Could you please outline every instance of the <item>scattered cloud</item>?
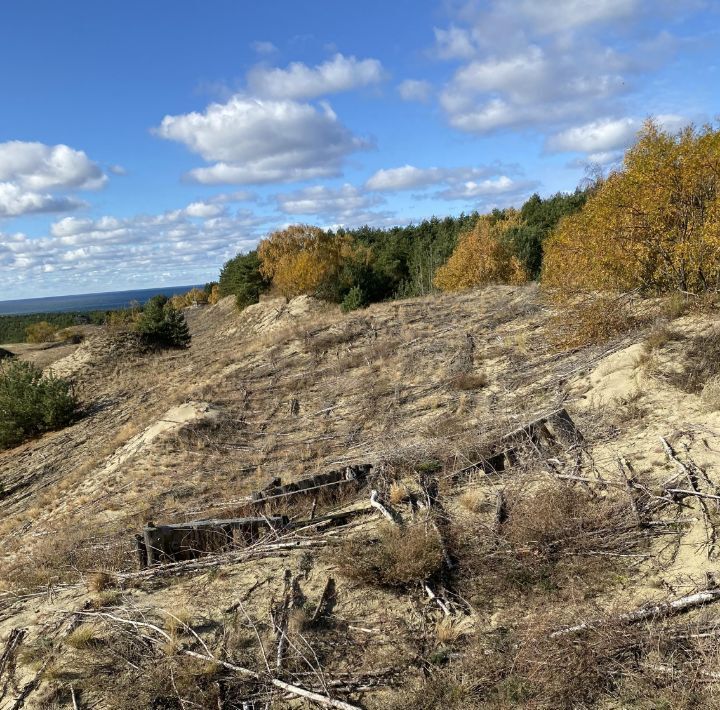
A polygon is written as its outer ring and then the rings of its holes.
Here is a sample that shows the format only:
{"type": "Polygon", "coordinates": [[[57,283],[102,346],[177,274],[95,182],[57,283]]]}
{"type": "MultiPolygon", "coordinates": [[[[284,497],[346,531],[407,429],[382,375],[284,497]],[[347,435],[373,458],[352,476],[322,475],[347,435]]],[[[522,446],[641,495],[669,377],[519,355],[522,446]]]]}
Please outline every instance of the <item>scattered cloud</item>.
{"type": "Polygon", "coordinates": [[[430,98],[432,91],[432,86],[428,81],[407,79],[401,82],[397,88],[399,94],[404,101],[412,101],[427,102],[430,98]]]}
{"type": "Polygon", "coordinates": [[[209,199],[209,202],[216,204],[222,204],[240,202],[251,202],[257,200],[257,196],[255,193],[248,191],[235,191],[231,193],[222,193],[215,195],[209,199]]]}
{"type": "Polygon", "coordinates": [[[182,143],[213,165],[192,170],[187,177],[191,180],[207,184],[254,184],[297,181],[338,175],[346,157],[353,152],[370,147],[370,142],[355,136],[341,123],[329,105],[324,103],[319,106],[287,100],[265,100],[238,94],[225,103],[212,103],[204,111],[175,116],[166,116],[156,131],[159,136],[182,143]]]}
{"type": "MultiPolygon", "coordinates": [[[[565,129],[548,137],[545,143],[545,151],[552,153],[572,152],[587,154],[583,157],[570,163],[574,167],[581,167],[589,163],[604,165],[616,162],[622,157],[624,150],[632,144],[645,119],[629,117],[615,118],[607,117],[565,129]]],[[[667,130],[676,131],[688,122],[683,116],[672,114],[665,114],[654,117],[658,124],[667,130]]]]}
{"type": "Polygon", "coordinates": [[[296,100],[309,99],[379,83],[384,77],[384,71],[381,63],[375,59],[358,60],[354,56],[346,57],[338,52],[329,60],[312,68],[301,62],[293,62],[286,68],[277,68],[257,66],[248,73],[247,80],[249,92],[256,96],[277,99],[291,99],[296,100]]]}
{"type": "Polygon", "coordinates": [[[376,172],[367,180],[365,185],[368,190],[379,191],[399,191],[420,188],[441,182],[446,172],[442,169],[434,167],[428,168],[420,168],[410,165],[406,165],[397,168],[381,169],[376,172]]]}
{"type": "Polygon", "coordinates": [[[521,187],[526,188],[530,182],[509,177],[518,173],[517,166],[498,164],[482,167],[469,167],[441,168],[437,167],[421,168],[411,165],[379,170],[368,179],[365,184],[366,189],[373,191],[391,192],[426,188],[431,186],[446,185],[445,189],[436,195],[449,199],[460,199],[466,196],[472,197],[474,192],[478,194],[499,194],[503,192],[516,192],[521,187]]]}
{"type": "Polygon", "coordinates": [[[45,193],[40,193],[22,190],[19,186],[12,183],[0,182],[0,217],[15,217],[30,214],[64,212],[73,210],[86,205],[82,201],[68,197],[60,197],[45,193]]]}
{"type": "Polygon", "coordinates": [[[53,193],[97,189],[106,183],[107,177],[96,163],[90,160],[84,152],[62,145],[52,146],[37,142],[8,141],[0,144],[0,217],[14,217],[28,214],[60,212],[72,210],[84,206],[85,202],[70,196],[53,193]]]}
{"type": "Polygon", "coordinates": [[[490,178],[478,181],[470,180],[456,183],[436,193],[436,197],[447,200],[472,200],[492,198],[496,200],[501,198],[505,203],[509,204],[525,196],[539,185],[536,181],[522,180],[516,180],[504,175],[494,178],[490,178]]]}
{"type": "Polygon", "coordinates": [[[142,215],[126,218],[107,216],[96,219],[66,217],[53,223],[47,236],[35,239],[21,233],[0,235],[0,281],[8,295],[15,288],[31,288],[38,296],[40,292],[106,290],[107,283],[143,284],[158,281],[159,265],[167,282],[188,283],[216,274],[218,265],[238,252],[252,247],[258,240],[266,220],[244,209],[231,214],[206,209],[207,203],[195,202],[182,209],[151,215],[142,215]]]}
{"type": "Polygon", "coordinates": [[[190,204],[184,209],[184,213],[189,217],[203,218],[216,217],[224,212],[224,208],[218,204],[214,204],[207,202],[198,201],[190,204]]]}
{"type": "Polygon", "coordinates": [[[631,118],[624,118],[616,119],[607,118],[572,127],[550,136],[546,142],[546,149],[550,152],[580,152],[593,153],[612,151],[626,146],[631,143],[639,127],[637,121],[631,118]]]}
{"type": "Polygon", "coordinates": [[[331,188],[324,186],[313,186],[289,193],[276,195],[276,199],[279,209],[286,214],[301,215],[313,215],[341,222],[354,219],[358,213],[364,212],[370,208],[384,202],[383,198],[360,190],[356,187],[349,184],[345,184],[338,188],[331,188]]]}
{"type": "Polygon", "coordinates": [[[449,29],[434,28],[435,42],[435,52],[438,57],[442,59],[470,59],[476,52],[476,48],[469,30],[450,25],[449,29]]]}
{"type": "MultiPolygon", "coordinates": [[[[673,55],[677,42],[666,30],[654,38],[643,21],[653,9],[647,0],[561,0],[551,3],[539,3],[534,0],[468,0],[453,15],[454,22],[446,29],[435,28],[434,56],[460,63],[439,94],[440,104],[452,126],[463,131],[483,134],[507,128],[548,128],[557,132],[573,124],[589,122],[599,115],[622,114],[627,97],[633,92],[640,76],[662,65],[673,55]],[[627,41],[617,42],[617,30],[621,25],[627,41]]],[[[668,6],[667,12],[681,11],[668,6]]]]}
{"type": "Polygon", "coordinates": [[[279,51],[277,48],[272,42],[266,41],[256,41],[251,43],[251,47],[257,54],[266,56],[271,55],[279,51]]]}

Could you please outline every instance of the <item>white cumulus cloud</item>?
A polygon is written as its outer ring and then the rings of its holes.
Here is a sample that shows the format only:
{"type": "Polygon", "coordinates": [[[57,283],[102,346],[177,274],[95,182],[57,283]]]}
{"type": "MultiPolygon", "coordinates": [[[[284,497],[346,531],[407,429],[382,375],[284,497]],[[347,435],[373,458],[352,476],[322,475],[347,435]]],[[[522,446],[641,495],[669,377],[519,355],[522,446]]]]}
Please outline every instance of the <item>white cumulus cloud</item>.
{"type": "MultiPolygon", "coordinates": [[[[545,148],[548,152],[567,152],[586,153],[588,162],[603,164],[614,162],[622,156],[622,151],[632,144],[644,120],[632,117],[615,118],[608,117],[571,127],[547,137],[545,148]]],[[[675,114],[663,114],[655,118],[658,124],[666,130],[676,131],[688,122],[683,117],[675,114]]]]}
{"type": "Polygon", "coordinates": [[[47,236],[36,238],[20,233],[0,235],[0,298],[20,292],[36,295],[44,293],[101,290],[118,287],[156,283],[161,278],[170,283],[192,283],[216,277],[220,265],[239,251],[249,249],[257,242],[267,223],[265,219],[243,210],[230,214],[222,213],[215,216],[198,216],[206,211],[197,206],[206,203],[195,202],[184,208],[161,213],[123,218],[105,216],[97,219],[66,217],[53,223],[47,236]]]}
{"type": "Polygon", "coordinates": [[[165,117],[156,131],[159,136],[180,142],[209,162],[216,161],[212,165],[192,170],[188,177],[197,182],[209,184],[253,184],[296,181],[339,174],[343,161],[350,153],[369,147],[369,142],[353,135],[339,120],[328,104],[318,106],[287,100],[259,99],[239,94],[222,104],[213,102],[205,111],[165,117]]]}
{"type": "Polygon", "coordinates": [[[286,68],[278,68],[259,66],[252,69],[247,76],[249,90],[256,96],[281,99],[309,99],[333,93],[345,91],[378,83],[385,77],[381,62],[375,59],[359,60],[353,56],[347,57],[339,53],[327,61],[311,68],[302,62],[293,62],[286,68]]]}
{"type": "Polygon", "coordinates": [[[9,141],[0,144],[0,217],[14,217],[26,214],[69,211],[83,206],[84,202],[74,197],[55,194],[69,191],[98,189],[106,183],[107,177],[96,163],[90,160],[84,152],[61,144],[52,146],[37,142],[9,141]]]}
{"type": "Polygon", "coordinates": [[[503,194],[515,195],[526,191],[537,184],[527,180],[510,176],[518,173],[518,167],[509,165],[496,164],[480,167],[464,167],[444,168],[434,167],[422,168],[410,165],[378,170],[365,182],[366,190],[388,192],[427,188],[431,186],[443,187],[435,196],[451,200],[503,194]]]}

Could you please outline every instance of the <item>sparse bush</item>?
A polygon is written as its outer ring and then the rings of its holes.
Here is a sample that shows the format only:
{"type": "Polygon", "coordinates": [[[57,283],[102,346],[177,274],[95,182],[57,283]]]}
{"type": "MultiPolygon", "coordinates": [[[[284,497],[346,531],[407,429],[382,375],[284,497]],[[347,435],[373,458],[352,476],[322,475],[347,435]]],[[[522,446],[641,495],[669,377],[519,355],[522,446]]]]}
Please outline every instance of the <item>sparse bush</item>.
{"type": "Polygon", "coordinates": [[[715,377],[720,375],[720,329],[713,329],[708,333],[697,336],[690,340],[684,355],[684,365],[681,371],[672,375],[671,382],[686,392],[695,393],[700,393],[704,385],[715,377]]]}
{"type": "Polygon", "coordinates": [[[46,321],[41,321],[27,326],[26,331],[26,341],[29,343],[41,343],[52,342],[55,338],[58,328],[46,321]]]}
{"type": "Polygon", "coordinates": [[[568,303],[561,307],[551,322],[552,333],[551,340],[558,348],[573,348],[602,343],[627,332],[639,326],[639,321],[620,299],[605,295],[591,300],[573,304],[568,303]]]}
{"type": "Polygon", "coordinates": [[[74,417],[77,409],[77,402],[70,383],[65,380],[49,375],[43,376],[42,370],[27,362],[13,359],[4,361],[0,368],[0,449],[15,446],[27,438],[43,432],[60,428],[70,423],[74,417]]]}
{"type": "Polygon", "coordinates": [[[452,389],[464,391],[470,391],[480,389],[486,387],[488,383],[488,378],[485,373],[479,372],[481,373],[464,373],[456,375],[451,379],[449,384],[452,389]]]}
{"type": "Polygon", "coordinates": [[[720,376],[713,376],[707,381],[703,387],[701,395],[701,400],[704,407],[707,411],[716,411],[720,410],[720,376]]]}
{"type": "Polygon", "coordinates": [[[341,308],[344,312],[348,312],[362,308],[365,304],[365,300],[363,292],[359,286],[353,286],[341,302],[341,308]]]}
{"type": "Polygon", "coordinates": [[[639,421],[645,418],[647,411],[641,402],[645,394],[642,390],[636,389],[626,395],[614,398],[613,403],[615,410],[615,417],[617,422],[625,424],[635,421],[639,421]]]}
{"type": "Polygon", "coordinates": [[[626,502],[593,498],[586,492],[575,487],[552,484],[537,486],[530,492],[519,481],[514,488],[506,488],[507,518],[499,527],[497,538],[479,530],[475,534],[467,521],[451,530],[455,554],[460,561],[464,584],[469,586],[468,595],[490,598],[508,594],[529,593],[534,591],[561,592],[571,582],[575,584],[579,582],[589,590],[608,583],[606,574],[621,558],[613,555],[638,548],[644,538],[629,514],[626,502]]]}
{"type": "Polygon", "coordinates": [[[385,525],[380,528],[378,540],[354,538],[338,546],[335,561],[341,572],[350,578],[360,582],[390,587],[403,586],[423,581],[439,571],[442,561],[442,547],[440,539],[436,531],[421,524],[405,527],[385,525]]]}
{"type": "Polygon", "coordinates": [[[645,351],[650,352],[661,349],[665,345],[670,342],[681,339],[683,335],[671,329],[666,324],[660,324],[652,329],[643,343],[643,347],[645,351]]]}

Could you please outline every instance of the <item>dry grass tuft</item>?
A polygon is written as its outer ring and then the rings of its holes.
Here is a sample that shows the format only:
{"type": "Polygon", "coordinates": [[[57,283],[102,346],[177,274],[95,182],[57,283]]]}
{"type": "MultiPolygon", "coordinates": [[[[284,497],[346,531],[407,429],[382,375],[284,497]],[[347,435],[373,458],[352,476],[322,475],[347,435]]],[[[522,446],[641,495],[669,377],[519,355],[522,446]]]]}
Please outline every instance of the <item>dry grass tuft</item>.
{"type": "Polygon", "coordinates": [[[437,531],[421,523],[405,526],[395,526],[387,524],[380,527],[377,539],[365,538],[354,538],[336,547],[333,561],[344,576],[363,583],[392,587],[401,587],[426,580],[440,570],[442,562],[442,545],[437,531]]]}
{"type": "Polygon", "coordinates": [[[71,633],[66,636],[64,640],[65,644],[71,647],[79,650],[88,648],[94,644],[97,640],[97,631],[92,625],[84,624],[71,633]]]}
{"type": "Polygon", "coordinates": [[[487,533],[487,527],[479,520],[475,527],[468,521],[451,526],[454,553],[459,560],[462,584],[466,586],[468,596],[484,600],[509,597],[518,602],[518,596],[541,592],[563,595],[584,589],[584,594],[592,594],[608,586],[613,580],[612,571],[623,559],[620,555],[637,550],[644,538],[630,514],[626,500],[599,499],[578,488],[554,483],[538,484],[528,493],[528,481],[519,480],[506,489],[507,517],[498,530],[497,538],[487,533]]]}
{"type": "Polygon", "coordinates": [[[683,335],[677,331],[670,328],[664,324],[658,324],[650,332],[643,343],[643,347],[646,352],[652,352],[660,349],[668,343],[674,341],[682,339],[683,335]]]}
{"type": "Polygon", "coordinates": [[[405,485],[396,481],[392,481],[388,490],[388,499],[391,504],[397,505],[405,501],[408,497],[408,492],[405,485]]]}
{"type": "Polygon", "coordinates": [[[469,391],[481,389],[487,386],[489,381],[486,373],[480,372],[482,373],[462,373],[455,376],[450,380],[449,385],[452,389],[463,391],[469,391]]]}
{"type": "Polygon", "coordinates": [[[471,513],[479,513],[484,509],[486,501],[486,496],[483,491],[477,488],[473,488],[465,491],[459,496],[459,502],[461,506],[471,513]]]}
{"type": "Polygon", "coordinates": [[[89,592],[94,593],[98,593],[103,592],[115,586],[117,582],[116,578],[107,572],[100,571],[89,574],[87,580],[87,587],[89,592]]]}
{"type": "Polygon", "coordinates": [[[705,334],[697,336],[690,340],[685,352],[685,364],[681,373],[675,375],[672,379],[672,383],[688,393],[700,393],[704,385],[714,377],[720,375],[720,329],[716,328],[705,334]]]}
{"type": "Polygon", "coordinates": [[[710,378],[704,385],[701,394],[701,401],[704,407],[708,411],[716,411],[720,410],[720,376],[716,375],[710,378]]]}
{"type": "Polygon", "coordinates": [[[467,618],[456,619],[452,617],[445,617],[435,625],[435,635],[438,642],[443,645],[450,645],[455,643],[472,633],[473,623],[467,618]]]}

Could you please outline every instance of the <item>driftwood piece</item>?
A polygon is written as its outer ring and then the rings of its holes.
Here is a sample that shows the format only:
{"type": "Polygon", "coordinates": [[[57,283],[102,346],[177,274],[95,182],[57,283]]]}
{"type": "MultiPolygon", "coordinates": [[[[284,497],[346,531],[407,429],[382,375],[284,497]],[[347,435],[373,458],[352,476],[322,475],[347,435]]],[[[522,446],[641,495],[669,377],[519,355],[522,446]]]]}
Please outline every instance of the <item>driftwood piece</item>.
{"type": "Polygon", "coordinates": [[[621,455],[617,460],[618,467],[620,474],[623,478],[631,509],[638,525],[642,525],[642,519],[636,498],[634,483],[634,478],[627,475],[627,468],[629,468],[624,458],[621,455]]]}
{"type": "Polygon", "coordinates": [[[398,525],[402,524],[402,519],[398,512],[393,510],[389,503],[380,500],[379,494],[377,490],[373,489],[370,495],[370,504],[376,509],[392,524],[398,525]]]}
{"type": "MultiPolygon", "coordinates": [[[[269,678],[268,680],[272,685],[292,694],[297,697],[301,697],[327,707],[332,707],[341,710],[362,710],[357,706],[317,693],[281,680],[277,678],[269,678]]],[[[162,629],[155,624],[127,619],[108,612],[77,612],[85,615],[108,620],[132,626],[137,629],[143,628],[148,629],[162,637],[164,643],[172,641],[171,637],[162,629]]],[[[263,680],[261,675],[252,670],[217,658],[210,654],[204,654],[187,649],[179,649],[182,654],[219,665],[226,669],[259,681],[263,680]]],[[[147,639],[153,642],[158,642],[155,638],[143,635],[147,639]]]]}
{"type": "Polygon", "coordinates": [[[445,616],[451,616],[451,611],[447,604],[435,594],[427,582],[422,585],[424,589],[429,598],[438,605],[443,612],[445,616]]]}
{"type": "MultiPolygon", "coordinates": [[[[618,616],[615,620],[621,623],[630,624],[646,620],[660,618],[675,615],[720,599],[720,588],[715,588],[682,597],[671,601],[641,608],[618,616]]],[[[587,621],[573,626],[558,630],[550,634],[550,638],[581,632],[597,627],[602,621],[587,621]]]]}
{"type": "Polygon", "coordinates": [[[281,604],[275,610],[271,603],[271,618],[276,634],[276,643],[277,647],[276,656],[276,671],[281,671],[288,639],[287,634],[288,630],[289,616],[293,600],[292,589],[292,574],[290,570],[286,570],[284,577],[284,586],[281,604]]]}

